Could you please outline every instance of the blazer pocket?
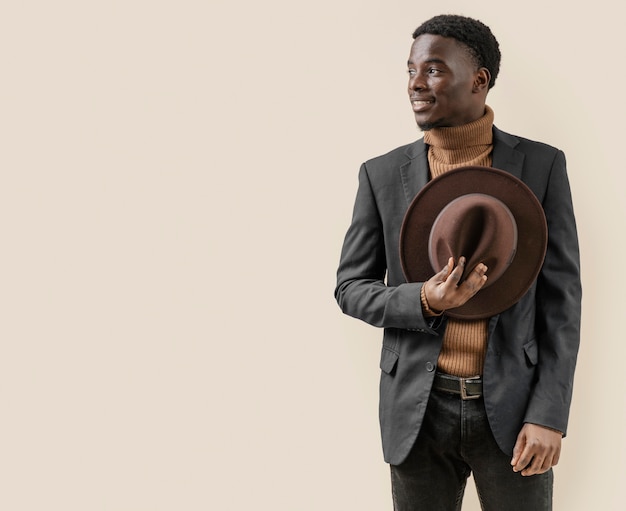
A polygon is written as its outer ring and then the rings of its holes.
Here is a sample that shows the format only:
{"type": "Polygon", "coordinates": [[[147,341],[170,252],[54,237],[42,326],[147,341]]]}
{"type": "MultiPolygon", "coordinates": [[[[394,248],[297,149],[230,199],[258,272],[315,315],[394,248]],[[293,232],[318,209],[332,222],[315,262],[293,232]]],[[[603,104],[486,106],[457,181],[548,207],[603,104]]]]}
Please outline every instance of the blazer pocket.
{"type": "Polygon", "coordinates": [[[538,347],[535,339],[532,340],[525,344],[523,347],[527,361],[532,366],[536,365],[538,361],[538,347]]]}
{"type": "Polygon", "coordinates": [[[383,346],[381,354],[380,369],[387,374],[391,375],[394,371],[396,367],[399,355],[398,353],[384,346],[383,346]]]}

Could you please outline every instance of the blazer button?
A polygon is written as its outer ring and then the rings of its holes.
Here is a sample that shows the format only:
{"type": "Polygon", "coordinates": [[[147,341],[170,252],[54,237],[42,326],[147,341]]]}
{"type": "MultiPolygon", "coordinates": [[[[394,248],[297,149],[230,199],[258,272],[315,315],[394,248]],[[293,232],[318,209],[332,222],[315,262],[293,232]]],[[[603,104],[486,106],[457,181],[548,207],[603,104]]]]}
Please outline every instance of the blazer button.
{"type": "Polygon", "coordinates": [[[426,365],[426,369],[428,372],[432,372],[435,368],[434,364],[431,362],[427,362],[426,365]]]}

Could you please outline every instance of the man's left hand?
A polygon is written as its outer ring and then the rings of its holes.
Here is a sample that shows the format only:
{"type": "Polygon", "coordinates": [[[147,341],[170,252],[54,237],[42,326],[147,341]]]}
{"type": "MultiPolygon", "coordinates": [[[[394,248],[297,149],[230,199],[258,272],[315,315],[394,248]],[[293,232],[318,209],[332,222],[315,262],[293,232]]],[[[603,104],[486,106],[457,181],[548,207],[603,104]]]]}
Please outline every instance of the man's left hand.
{"type": "Polygon", "coordinates": [[[521,472],[521,476],[529,476],[544,473],[557,464],[560,456],[562,433],[558,431],[534,424],[526,423],[522,428],[518,436],[513,452],[513,456],[511,464],[515,472],[521,472]]]}

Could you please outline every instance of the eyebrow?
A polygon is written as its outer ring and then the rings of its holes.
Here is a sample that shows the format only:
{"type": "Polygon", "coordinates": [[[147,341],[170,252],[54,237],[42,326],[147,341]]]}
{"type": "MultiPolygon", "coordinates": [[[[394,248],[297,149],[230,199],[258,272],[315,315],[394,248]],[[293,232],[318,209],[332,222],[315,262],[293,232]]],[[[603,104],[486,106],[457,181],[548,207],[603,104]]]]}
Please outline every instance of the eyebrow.
{"type": "MultiPolygon", "coordinates": [[[[438,58],[434,58],[434,57],[423,61],[427,64],[432,63],[445,64],[444,60],[438,58]]],[[[407,65],[414,65],[414,64],[410,59],[408,62],[407,60],[407,65]]]]}

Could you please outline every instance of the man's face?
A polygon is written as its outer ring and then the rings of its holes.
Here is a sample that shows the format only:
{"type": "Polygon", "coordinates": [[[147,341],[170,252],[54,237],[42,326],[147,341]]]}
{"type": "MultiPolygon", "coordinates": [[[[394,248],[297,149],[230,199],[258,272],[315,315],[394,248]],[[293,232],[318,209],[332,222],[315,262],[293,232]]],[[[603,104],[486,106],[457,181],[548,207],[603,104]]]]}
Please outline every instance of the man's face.
{"type": "Polygon", "coordinates": [[[484,114],[486,94],[490,76],[485,68],[478,69],[465,47],[455,39],[429,34],[424,34],[417,37],[412,44],[408,65],[409,78],[408,91],[417,125],[422,130],[428,130],[435,127],[449,127],[462,125],[476,120],[484,114]]]}

